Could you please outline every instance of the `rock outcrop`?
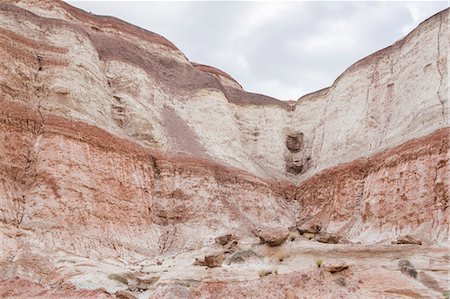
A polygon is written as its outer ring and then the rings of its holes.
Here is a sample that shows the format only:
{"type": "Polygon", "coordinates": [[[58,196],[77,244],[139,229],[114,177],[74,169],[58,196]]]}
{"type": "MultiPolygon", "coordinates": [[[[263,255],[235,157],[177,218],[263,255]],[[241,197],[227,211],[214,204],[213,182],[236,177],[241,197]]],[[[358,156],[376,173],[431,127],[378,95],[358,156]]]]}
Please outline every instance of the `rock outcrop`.
{"type": "Polygon", "coordinates": [[[61,1],[7,0],[0,2],[0,236],[0,296],[24,298],[34,297],[103,298],[134,296],[156,298],[191,297],[263,297],[304,296],[317,298],[344,297],[358,298],[410,296],[440,298],[448,285],[449,170],[448,51],[448,9],[430,17],[400,41],[353,64],[329,87],[290,103],[248,92],[226,72],[190,61],[177,47],[163,37],[114,18],[98,16],[77,9],[61,1]],[[314,261],[319,258],[332,265],[335,259],[353,265],[338,288],[331,273],[319,273],[314,261]],[[260,244],[252,232],[253,227],[280,228],[268,238],[277,241],[274,247],[260,244]],[[344,238],[348,244],[325,244],[309,241],[321,231],[344,238]],[[400,273],[397,268],[399,259],[411,261],[422,280],[400,273]],[[205,268],[193,265],[194,258],[210,256],[211,247],[224,251],[205,268]],[[404,246],[390,244],[407,235],[418,236],[422,245],[411,242],[404,246]],[[129,273],[134,278],[132,285],[110,277],[115,273],[129,273]],[[298,227],[301,234],[312,236],[287,240],[290,227],[298,227]],[[232,239],[214,240],[232,231],[237,233],[232,239]],[[258,270],[279,273],[258,278],[258,270]],[[297,224],[307,218],[305,228],[297,224]],[[283,259],[269,258],[281,254],[283,259]]]}

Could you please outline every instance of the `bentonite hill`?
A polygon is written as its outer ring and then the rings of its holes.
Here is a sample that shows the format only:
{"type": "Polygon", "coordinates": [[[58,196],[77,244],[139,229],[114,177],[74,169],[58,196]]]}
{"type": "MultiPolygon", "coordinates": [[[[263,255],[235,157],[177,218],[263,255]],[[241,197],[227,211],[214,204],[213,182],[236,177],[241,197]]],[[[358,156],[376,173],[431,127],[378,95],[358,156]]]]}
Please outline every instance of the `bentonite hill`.
{"type": "Polygon", "coordinates": [[[215,68],[190,61],[173,43],[158,35],[112,17],[95,16],[62,2],[46,0],[1,0],[0,11],[0,298],[449,298],[449,133],[448,85],[449,11],[445,10],[427,19],[401,40],[349,66],[331,86],[289,103],[246,91],[228,74],[215,68]]]}

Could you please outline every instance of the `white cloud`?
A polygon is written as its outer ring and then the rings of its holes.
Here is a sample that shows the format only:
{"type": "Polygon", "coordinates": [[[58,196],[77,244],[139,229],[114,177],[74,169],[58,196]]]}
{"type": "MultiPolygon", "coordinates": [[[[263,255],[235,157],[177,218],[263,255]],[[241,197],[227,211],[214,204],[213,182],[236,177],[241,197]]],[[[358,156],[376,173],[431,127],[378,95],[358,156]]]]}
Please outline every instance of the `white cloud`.
{"type": "Polygon", "coordinates": [[[339,20],[334,22],[327,22],[321,31],[317,34],[312,36],[307,40],[303,42],[296,41],[297,46],[302,49],[309,52],[313,53],[319,49],[332,49],[339,52],[340,51],[356,47],[357,45],[357,40],[356,34],[354,28],[354,24],[349,21],[339,20]]]}
{"type": "Polygon", "coordinates": [[[246,17],[244,17],[240,23],[239,29],[236,33],[235,38],[240,38],[248,36],[262,26],[272,21],[284,13],[283,11],[289,8],[288,3],[284,2],[262,2],[255,6],[249,13],[246,17]]]}
{"type": "Polygon", "coordinates": [[[391,44],[405,35],[423,20],[446,7],[448,2],[344,2],[157,2],[123,2],[70,1],[71,4],[97,14],[113,15],[166,37],[185,53],[190,60],[220,68],[238,80],[247,90],[268,95],[282,99],[298,99],[301,95],[330,85],[338,75],[354,62],[374,52],[391,44]]]}

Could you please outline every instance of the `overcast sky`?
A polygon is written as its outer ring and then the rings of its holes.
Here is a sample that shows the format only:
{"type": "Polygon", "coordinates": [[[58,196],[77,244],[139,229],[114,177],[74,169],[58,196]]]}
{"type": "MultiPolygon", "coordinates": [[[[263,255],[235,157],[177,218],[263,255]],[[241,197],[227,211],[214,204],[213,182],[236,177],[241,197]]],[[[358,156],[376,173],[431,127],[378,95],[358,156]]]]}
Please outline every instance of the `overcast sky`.
{"type": "Polygon", "coordinates": [[[374,52],[391,44],[405,35],[422,21],[447,7],[447,1],[437,2],[244,2],[146,2],[116,1],[66,1],[73,5],[96,14],[114,16],[164,36],[172,42],[192,61],[217,67],[230,74],[248,91],[269,95],[283,100],[296,99],[305,94],[329,86],[339,74],[356,61],[374,52]]]}

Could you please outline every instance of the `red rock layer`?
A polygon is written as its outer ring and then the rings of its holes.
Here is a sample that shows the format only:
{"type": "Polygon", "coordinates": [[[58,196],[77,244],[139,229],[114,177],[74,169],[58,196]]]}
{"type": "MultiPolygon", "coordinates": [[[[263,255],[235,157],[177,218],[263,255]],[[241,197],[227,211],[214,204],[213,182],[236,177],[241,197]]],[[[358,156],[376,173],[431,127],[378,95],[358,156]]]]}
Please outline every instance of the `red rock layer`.
{"type": "MultiPolygon", "coordinates": [[[[129,37],[137,38],[148,42],[165,46],[183,55],[173,44],[161,36],[112,17],[98,16],[84,12],[61,1],[48,1],[39,4],[50,7],[62,7],[66,13],[71,15],[70,19],[77,19],[77,23],[60,19],[44,18],[14,5],[6,3],[0,3],[0,10],[35,23],[46,28],[59,27],[81,34],[89,39],[98,52],[99,58],[104,61],[115,60],[130,64],[142,69],[162,84],[162,88],[170,92],[178,91],[183,93],[204,88],[209,88],[219,90],[225,93],[229,102],[242,105],[275,105],[290,109],[287,103],[270,97],[222,86],[217,79],[206,74],[210,73],[219,74],[239,84],[228,74],[218,69],[193,63],[181,63],[170,58],[149,53],[133,42],[129,37]]],[[[50,51],[67,52],[67,49],[53,47],[45,44],[43,36],[39,42],[29,39],[25,46],[45,51],[41,62],[31,49],[15,51],[18,60],[35,66],[30,69],[38,69],[38,63],[57,66],[64,66],[67,62],[46,52],[50,51]],[[46,46],[38,46],[42,43],[46,46]]],[[[0,45],[8,55],[12,50],[17,48],[16,42],[27,38],[21,37],[17,39],[6,39],[0,45]]],[[[10,94],[10,90],[5,90],[5,94],[10,94]]],[[[6,32],[11,35],[15,33],[6,32]]],[[[8,1],[14,3],[17,1],[8,1]]]]}
{"type": "Polygon", "coordinates": [[[371,157],[359,159],[321,172],[301,184],[296,198],[300,203],[300,210],[303,217],[313,215],[332,231],[345,235],[352,239],[359,239],[369,241],[376,241],[390,238],[402,233],[416,233],[430,240],[444,242],[448,239],[448,218],[450,177],[449,176],[449,144],[450,128],[439,130],[432,134],[423,138],[411,140],[399,146],[382,152],[371,157]]]}
{"type": "MultiPolygon", "coordinates": [[[[100,28],[107,30],[112,30],[127,35],[131,35],[135,37],[149,42],[163,45],[173,50],[179,50],[176,46],[165,38],[155,33],[133,25],[117,18],[109,16],[101,16],[89,13],[70,5],[69,5],[62,1],[56,0],[39,0],[39,6],[47,8],[49,10],[53,10],[56,8],[62,8],[66,14],[68,14],[70,19],[76,19],[87,25],[91,25],[93,30],[100,30],[100,28]]],[[[19,1],[14,0],[8,0],[3,2],[14,4],[19,1]]],[[[0,7],[3,10],[7,9],[7,5],[0,7]]]]}
{"type": "Polygon", "coordinates": [[[278,100],[269,96],[248,92],[234,88],[230,87],[224,87],[224,92],[229,102],[234,104],[241,105],[256,105],[271,106],[275,106],[280,107],[287,110],[293,110],[293,107],[287,102],[278,100]]]}
{"type": "Polygon", "coordinates": [[[219,75],[229,79],[235,83],[242,88],[242,86],[232,77],[227,73],[221,70],[214,67],[193,62],[190,63],[195,67],[195,68],[204,72],[213,74],[214,75],[219,75]]]}
{"type": "MultiPolygon", "coordinates": [[[[0,101],[0,138],[5,141],[0,144],[0,150],[3,158],[0,162],[0,174],[3,179],[0,188],[2,194],[8,194],[2,200],[1,221],[21,227],[32,227],[38,234],[43,233],[40,239],[42,245],[59,247],[81,254],[93,254],[97,252],[102,255],[114,250],[126,252],[133,251],[144,255],[158,244],[151,235],[154,224],[165,226],[191,222],[204,225],[207,230],[223,229],[223,221],[248,231],[257,223],[282,223],[286,226],[293,222],[289,200],[293,195],[284,184],[266,182],[245,172],[215,164],[209,161],[182,157],[166,158],[131,142],[116,137],[100,129],[81,122],[73,122],[37,111],[15,103],[0,101]],[[83,238],[92,238],[88,249],[83,238]],[[133,245],[122,243],[122,238],[133,241],[133,245]],[[282,214],[282,220],[276,218],[282,214]],[[220,220],[215,216],[221,214],[220,220]]],[[[189,233],[176,236],[182,241],[189,237],[189,233]]],[[[203,236],[199,235],[197,240],[202,242],[203,236]]]]}
{"type": "MultiPolygon", "coordinates": [[[[223,201],[220,205],[214,202],[208,204],[212,210],[225,209],[228,216],[240,223],[247,223],[251,228],[253,216],[259,221],[273,221],[271,212],[264,206],[253,205],[257,198],[271,193],[277,204],[276,212],[291,214],[297,209],[293,201],[295,189],[291,184],[265,182],[244,172],[214,164],[208,161],[176,157],[169,159],[82,122],[71,122],[59,117],[42,115],[37,111],[2,100],[0,118],[2,139],[6,141],[1,146],[2,155],[1,168],[4,192],[11,195],[3,210],[7,221],[16,222],[15,201],[27,203],[23,224],[31,224],[45,219],[48,226],[65,224],[73,228],[78,225],[100,227],[106,222],[119,225],[138,225],[164,222],[177,223],[208,218],[207,212],[189,203],[169,200],[162,205],[155,198],[167,196],[179,189],[189,193],[189,189],[210,192],[223,201]],[[227,186],[235,189],[233,203],[226,201],[227,186]],[[213,179],[199,184],[196,180],[203,177],[213,179]],[[246,193],[247,198],[235,201],[246,193]]],[[[411,141],[371,157],[354,161],[322,172],[301,184],[295,197],[300,205],[299,218],[312,216],[323,223],[325,228],[353,240],[372,242],[392,239],[402,233],[417,232],[435,242],[445,242],[448,232],[447,203],[449,186],[448,167],[449,129],[442,129],[427,137],[411,141]]],[[[295,217],[286,216],[286,224],[295,222],[295,217]]]]}
{"type": "Polygon", "coordinates": [[[9,298],[26,299],[31,298],[54,299],[67,298],[65,299],[94,298],[98,299],[103,298],[116,298],[102,290],[76,290],[73,286],[67,285],[62,285],[57,287],[57,291],[55,285],[52,289],[48,289],[39,284],[33,282],[29,280],[21,278],[17,278],[13,279],[0,281],[0,298],[9,298]]]}

